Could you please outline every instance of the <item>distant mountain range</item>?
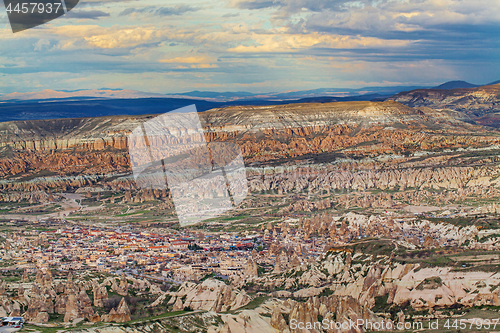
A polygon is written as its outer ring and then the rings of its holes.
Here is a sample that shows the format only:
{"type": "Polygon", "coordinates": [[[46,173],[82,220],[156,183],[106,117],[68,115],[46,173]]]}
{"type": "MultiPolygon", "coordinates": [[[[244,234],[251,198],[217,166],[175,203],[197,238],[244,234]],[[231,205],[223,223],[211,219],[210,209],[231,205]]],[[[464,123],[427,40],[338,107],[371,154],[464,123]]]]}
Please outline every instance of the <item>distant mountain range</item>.
{"type": "Polygon", "coordinates": [[[342,88],[325,88],[310,90],[281,92],[261,93],[253,93],[241,91],[237,92],[226,92],[196,91],[174,94],[167,94],[151,93],[132,90],[111,89],[107,88],[86,90],[66,91],[44,90],[39,92],[15,93],[0,95],[0,100],[9,101],[72,99],[103,98],[119,99],[150,98],[170,98],[193,99],[197,100],[202,99],[207,101],[216,102],[251,101],[259,100],[276,101],[287,101],[307,98],[328,97],[334,97],[343,98],[354,97],[357,99],[362,96],[367,96],[366,100],[373,97],[389,97],[402,91],[406,91],[425,87],[413,86],[395,86],[391,87],[366,87],[358,89],[342,88]]]}
{"type": "Polygon", "coordinates": [[[296,103],[320,103],[350,101],[381,101],[398,96],[396,100],[407,105],[418,104],[415,99],[414,92],[418,92],[419,97],[421,92],[432,91],[446,91],[452,89],[470,89],[477,86],[464,81],[451,81],[433,88],[406,86],[380,87],[368,87],[357,89],[326,88],[309,90],[260,94],[256,94],[242,91],[236,92],[223,92],[197,91],[175,94],[166,94],[150,93],[132,90],[112,89],[107,88],[87,90],[65,91],[45,90],[38,92],[15,93],[0,95],[0,121],[86,117],[93,117],[117,115],[135,115],[163,113],[195,103],[199,112],[215,108],[238,105],[274,105],[296,103]],[[405,103],[405,94],[413,93],[411,98],[405,103]]]}
{"type": "Polygon", "coordinates": [[[366,100],[373,97],[391,96],[399,92],[421,88],[417,86],[393,86],[391,87],[366,87],[357,89],[343,88],[324,88],[309,90],[265,93],[259,93],[255,94],[247,92],[218,92],[196,91],[178,94],[185,97],[195,98],[214,99],[218,101],[255,100],[271,100],[282,101],[322,97],[339,98],[348,98],[350,97],[358,99],[362,96],[367,96],[366,100]]]}
{"type": "Polygon", "coordinates": [[[18,92],[2,95],[0,95],[0,100],[11,101],[36,100],[72,99],[85,98],[111,98],[115,99],[130,98],[140,98],[161,97],[165,96],[161,94],[148,93],[132,90],[112,89],[105,88],[101,89],[82,90],[70,91],[59,91],[47,89],[42,91],[37,92],[17,93],[18,92]]]}
{"type": "Polygon", "coordinates": [[[445,90],[461,88],[472,88],[479,87],[479,85],[472,84],[465,81],[449,81],[438,86],[431,88],[434,89],[438,89],[445,90]]]}
{"type": "MultiPolygon", "coordinates": [[[[332,98],[344,101],[353,100],[367,100],[387,98],[404,91],[409,91],[419,89],[439,89],[444,90],[462,88],[472,88],[481,86],[462,81],[450,81],[435,87],[411,86],[369,87],[365,87],[356,89],[350,88],[324,88],[309,90],[263,93],[252,93],[243,91],[231,92],[195,91],[182,93],[168,94],[152,93],[133,90],[104,88],[99,89],[77,90],[70,91],[66,90],[59,91],[47,89],[39,92],[35,92],[0,94],[0,101],[53,100],[66,99],[77,100],[90,98],[95,99],[101,98],[114,99],[160,98],[173,98],[203,100],[212,102],[261,101],[295,101],[293,100],[315,101],[319,98],[332,98]]],[[[488,85],[499,83],[499,80],[488,85]]]]}
{"type": "MultiPolygon", "coordinates": [[[[481,85],[471,84],[471,83],[464,81],[450,81],[437,86],[430,89],[434,89],[447,90],[453,89],[470,88],[475,88],[483,86],[481,85]]],[[[499,81],[492,82],[485,85],[484,86],[494,85],[500,83],[500,79],[499,81]]]]}

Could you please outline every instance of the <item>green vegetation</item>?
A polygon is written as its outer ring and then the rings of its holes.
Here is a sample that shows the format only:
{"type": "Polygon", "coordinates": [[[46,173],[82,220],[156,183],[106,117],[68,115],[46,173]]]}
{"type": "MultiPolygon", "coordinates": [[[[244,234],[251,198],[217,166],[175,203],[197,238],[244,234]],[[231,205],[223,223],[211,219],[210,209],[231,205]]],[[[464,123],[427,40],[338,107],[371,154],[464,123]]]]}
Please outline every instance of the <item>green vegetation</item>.
{"type": "Polygon", "coordinates": [[[441,278],[436,276],[437,277],[432,277],[424,279],[416,288],[417,290],[432,289],[436,289],[442,286],[442,280],[441,278]]]}
{"type": "Polygon", "coordinates": [[[387,302],[389,294],[388,293],[383,296],[376,296],[375,299],[375,304],[373,308],[372,307],[372,311],[376,313],[385,312],[391,306],[387,302]]]}
{"type": "Polygon", "coordinates": [[[140,319],[133,320],[126,323],[126,324],[130,324],[144,322],[148,322],[153,321],[159,319],[168,318],[170,317],[182,315],[188,313],[192,313],[193,310],[187,310],[189,311],[183,310],[179,310],[181,311],[177,311],[167,312],[163,314],[149,317],[140,319]]]}
{"type": "Polygon", "coordinates": [[[120,214],[114,216],[116,217],[122,217],[135,215],[142,214],[150,212],[149,210],[141,210],[139,211],[133,212],[125,214],[120,214]]]}
{"type": "Polygon", "coordinates": [[[57,173],[47,170],[42,170],[36,173],[27,175],[21,178],[16,180],[18,182],[27,182],[34,179],[41,177],[46,177],[57,176],[57,173]]]}
{"type": "Polygon", "coordinates": [[[381,239],[365,238],[367,239],[357,240],[352,243],[345,246],[352,249],[354,253],[365,253],[375,255],[390,255],[396,248],[396,247],[392,240],[388,239],[381,239]]]}
{"type": "Polygon", "coordinates": [[[267,296],[258,296],[256,297],[246,305],[232,312],[239,312],[243,310],[252,310],[258,307],[270,298],[267,296]]]}
{"type": "Polygon", "coordinates": [[[0,267],[9,267],[15,264],[15,261],[14,260],[6,259],[2,259],[4,260],[0,260],[0,267]]]}
{"type": "Polygon", "coordinates": [[[319,296],[323,296],[327,297],[334,294],[334,293],[330,288],[327,288],[323,289],[319,296]]]}

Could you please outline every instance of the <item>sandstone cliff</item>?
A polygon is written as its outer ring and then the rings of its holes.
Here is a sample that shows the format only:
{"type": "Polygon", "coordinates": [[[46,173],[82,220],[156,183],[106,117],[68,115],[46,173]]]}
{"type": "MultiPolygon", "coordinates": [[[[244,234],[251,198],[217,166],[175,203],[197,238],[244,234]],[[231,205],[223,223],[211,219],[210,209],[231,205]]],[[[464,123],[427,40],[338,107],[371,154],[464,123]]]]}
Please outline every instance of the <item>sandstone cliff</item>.
{"type": "Polygon", "coordinates": [[[195,310],[199,309],[208,311],[221,312],[235,310],[249,303],[252,298],[243,291],[238,290],[231,286],[221,281],[213,279],[208,279],[199,284],[190,282],[186,282],[181,285],[178,291],[174,292],[166,292],[171,297],[168,303],[173,305],[173,310],[181,310],[187,307],[195,310]]]}

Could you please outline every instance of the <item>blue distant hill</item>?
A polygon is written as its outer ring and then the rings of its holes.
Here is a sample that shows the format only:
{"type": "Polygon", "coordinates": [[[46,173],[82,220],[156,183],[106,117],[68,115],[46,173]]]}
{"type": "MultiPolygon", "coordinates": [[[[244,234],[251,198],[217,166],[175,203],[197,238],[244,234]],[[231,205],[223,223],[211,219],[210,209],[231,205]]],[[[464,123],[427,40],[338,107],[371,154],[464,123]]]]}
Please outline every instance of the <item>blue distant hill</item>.
{"type": "Polygon", "coordinates": [[[188,99],[160,98],[116,99],[82,98],[78,100],[67,100],[63,99],[53,100],[32,100],[0,103],[0,121],[48,119],[92,117],[127,115],[133,115],[156,114],[163,113],[196,103],[198,111],[204,111],[213,108],[222,106],[223,103],[218,103],[188,99]]]}
{"type": "MultiPolygon", "coordinates": [[[[197,110],[201,112],[211,109],[239,105],[272,105],[296,103],[321,103],[351,101],[382,101],[400,92],[423,87],[396,86],[398,87],[369,87],[357,89],[324,88],[311,90],[261,94],[254,94],[246,92],[222,92],[196,91],[170,96],[153,94],[157,96],[149,96],[143,92],[114,90],[118,94],[110,93],[110,89],[103,89],[101,95],[99,90],[91,92],[94,96],[82,96],[70,94],[65,94],[66,97],[57,98],[58,91],[50,91],[48,95],[41,93],[28,93],[29,96],[15,95],[26,99],[7,99],[8,95],[0,96],[0,122],[19,120],[49,119],[133,115],[160,114],[193,104],[197,105],[197,110]],[[128,95],[136,96],[136,98],[119,98],[128,95]]],[[[464,81],[450,81],[434,88],[439,89],[473,88],[477,86],[464,81]]],[[[496,84],[500,81],[489,83],[496,84]]]]}
{"type": "Polygon", "coordinates": [[[475,88],[481,86],[469,83],[465,81],[449,81],[438,86],[431,88],[434,89],[439,89],[446,90],[450,89],[467,88],[475,88]]]}
{"type": "MultiPolygon", "coordinates": [[[[283,93],[272,93],[265,96],[243,92],[225,93],[195,91],[183,94],[176,94],[180,97],[111,98],[78,96],[65,98],[24,99],[8,99],[0,100],[0,122],[20,120],[50,119],[109,116],[130,115],[160,114],[193,104],[195,104],[199,112],[222,107],[240,105],[272,105],[296,103],[322,103],[346,101],[359,101],[382,100],[407,87],[390,87],[386,88],[366,88],[370,93],[364,94],[360,91],[350,96],[334,96],[334,89],[321,89],[306,91],[283,93]],[[372,93],[374,89],[378,93],[372,93]]],[[[94,95],[99,95],[94,91],[94,95]]]]}
{"type": "Polygon", "coordinates": [[[188,97],[214,98],[222,98],[220,99],[239,97],[237,98],[246,97],[250,97],[256,95],[251,93],[242,91],[236,92],[222,92],[202,91],[194,91],[190,92],[176,94],[188,97]]]}

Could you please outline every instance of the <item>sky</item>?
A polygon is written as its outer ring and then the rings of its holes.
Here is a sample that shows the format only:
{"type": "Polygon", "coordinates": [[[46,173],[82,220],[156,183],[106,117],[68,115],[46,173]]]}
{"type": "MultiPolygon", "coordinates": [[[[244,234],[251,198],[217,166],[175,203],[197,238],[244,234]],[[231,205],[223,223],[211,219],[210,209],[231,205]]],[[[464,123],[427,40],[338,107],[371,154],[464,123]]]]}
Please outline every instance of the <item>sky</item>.
{"type": "Polygon", "coordinates": [[[219,91],[277,92],[323,88],[359,88],[367,86],[435,85],[452,80],[465,80],[478,85],[500,80],[500,0],[365,0],[355,1],[333,0],[215,0],[182,2],[166,0],[80,0],[79,4],[65,16],[38,27],[13,34],[4,7],[0,4],[0,93],[39,91],[46,89],[67,90],[108,88],[127,89],[169,94],[196,90],[219,91]]]}

